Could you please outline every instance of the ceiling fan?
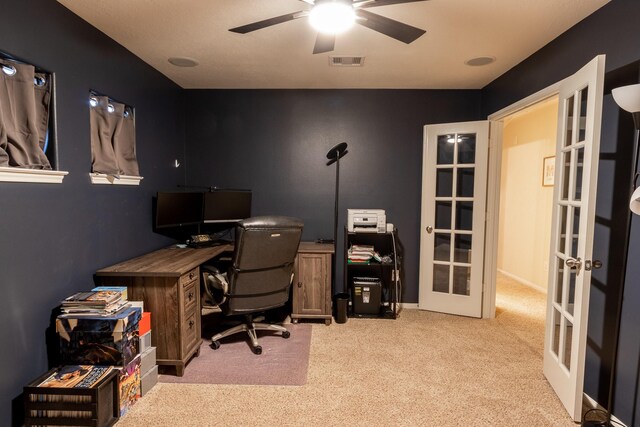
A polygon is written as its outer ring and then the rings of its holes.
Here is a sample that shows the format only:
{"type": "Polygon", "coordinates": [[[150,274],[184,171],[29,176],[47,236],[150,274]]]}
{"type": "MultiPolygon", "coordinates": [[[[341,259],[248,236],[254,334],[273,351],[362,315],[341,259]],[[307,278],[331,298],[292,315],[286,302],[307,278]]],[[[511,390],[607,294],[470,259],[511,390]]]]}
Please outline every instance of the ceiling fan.
{"type": "Polygon", "coordinates": [[[244,34],[264,28],[301,18],[308,17],[312,26],[318,30],[317,36],[313,52],[315,54],[329,52],[334,50],[336,34],[345,31],[354,23],[358,24],[408,44],[414,41],[427,31],[365,10],[374,7],[416,2],[428,0],[298,0],[313,6],[309,9],[287,14],[233,28],[228,31],[244,34]]]}

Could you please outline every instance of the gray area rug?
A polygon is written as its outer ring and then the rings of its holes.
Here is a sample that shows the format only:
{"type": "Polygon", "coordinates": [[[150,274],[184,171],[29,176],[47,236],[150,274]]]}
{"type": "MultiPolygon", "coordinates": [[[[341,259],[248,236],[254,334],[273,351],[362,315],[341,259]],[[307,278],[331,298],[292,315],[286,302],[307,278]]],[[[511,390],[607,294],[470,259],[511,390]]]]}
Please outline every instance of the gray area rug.
{"type": "Polygon", "coordinates": [[[244,335],[240,334],[221,340],[221,347],[217,350],[211,349],[209,340],[203,340],[200,350],[200,355],[192,359],[185,368],[184,375],[180,377],[169,375],[159,375],[159,381],[165,383],[214,384],[259,385],[281,385],[300,386],[306,384],[312,326],[307,324],[285,324],[291,335],[289,339],[285,339],[280,335],[259,333],[258,340],[263,349],[261,355],[254,355],[244,335]]]}

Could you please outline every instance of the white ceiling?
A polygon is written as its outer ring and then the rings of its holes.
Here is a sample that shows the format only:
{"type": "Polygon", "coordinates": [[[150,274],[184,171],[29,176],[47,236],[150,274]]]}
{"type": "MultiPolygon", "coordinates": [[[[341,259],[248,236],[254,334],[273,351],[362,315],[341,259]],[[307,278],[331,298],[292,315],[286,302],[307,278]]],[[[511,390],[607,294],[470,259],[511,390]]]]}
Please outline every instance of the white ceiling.
{"type": "Polygon", "coordinates": [[[609,0],[436,0],[371,8],[369,11],[424,29],[428,32],[409,45],[358,25],[336,39],[335,51],[328,53],[312,55],[316,33],[304,18],[245,34],[232,33],[227,29],[280,15],[308,9],[310,5],[298,0],[57,0],[63,5],[122,45],[183,88],[413,88],[436,89],[480,89],[584,18],[606,4],[609,0]],[[364,67],[329,67],[328,55],[365,56],[364,67]],[[175,56],[196,58],[201,65],[193,68],[181,68],[170,64],[167,59],[175,56]],[[466,60],[480,56],[492,56],[498,58],[492,65],[472,67],[463,64],[466,60]]]}

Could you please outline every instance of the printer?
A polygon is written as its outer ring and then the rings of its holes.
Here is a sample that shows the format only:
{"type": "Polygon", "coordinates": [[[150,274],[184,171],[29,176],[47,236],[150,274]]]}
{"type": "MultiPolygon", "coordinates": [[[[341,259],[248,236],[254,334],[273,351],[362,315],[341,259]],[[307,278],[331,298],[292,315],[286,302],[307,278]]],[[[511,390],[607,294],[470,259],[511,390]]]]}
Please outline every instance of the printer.
{"type": "Polygon", "coordinates": [[[385,210],[379,209],[347,209],[348,218],[347,223],[347,227],[348,231],[358,233],[362,232],[379,233],[386,233],[386,219],[385,210]]]}

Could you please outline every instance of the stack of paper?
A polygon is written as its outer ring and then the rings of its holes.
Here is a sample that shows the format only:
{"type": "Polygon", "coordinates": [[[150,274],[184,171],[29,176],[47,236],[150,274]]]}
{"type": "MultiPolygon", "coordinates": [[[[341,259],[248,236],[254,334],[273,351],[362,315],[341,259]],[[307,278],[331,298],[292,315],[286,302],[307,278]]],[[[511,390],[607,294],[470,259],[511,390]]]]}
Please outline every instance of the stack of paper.
{"type": "Polygon", "coordinates": [[[381,259],[379,254],[375,251],[374,246],[370,245],[352,245],[349,249],[347,254],[348,258],[348,262],[353,263],[370,263],[372,259],[380,263],[381,259]]]}

